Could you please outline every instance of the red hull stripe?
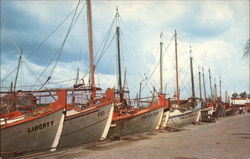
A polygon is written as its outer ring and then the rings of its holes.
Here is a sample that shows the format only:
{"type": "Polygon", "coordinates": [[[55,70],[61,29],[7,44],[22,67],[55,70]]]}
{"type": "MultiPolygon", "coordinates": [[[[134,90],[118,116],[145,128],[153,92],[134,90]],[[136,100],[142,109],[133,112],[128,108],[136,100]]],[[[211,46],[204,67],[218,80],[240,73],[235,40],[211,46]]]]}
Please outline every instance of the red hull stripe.
{"type": "Polygon", "coordinates": [[[151,111],[161,108],[163,106],[157,106],[159,107],[148,108],[140,111],[134,114],[121,116],[113,118],[112,121],[116,121],[124,119],[129,118],[143,114],[144,114],[151,111]]]}
{"type": "Polygon", "coordinates": [[[61,110],[65,107],[60,107],[62,108],[54,109],[52,110],[41,114],[34,117],[25,119],[18,121],[17,121],[13,123],[8,124],[1,126],[0,125],[0,129],[2,129],[18,125],[23,124],[27,122],[35,120],[39,118],[41,118],[48,115],[61,110]]]}

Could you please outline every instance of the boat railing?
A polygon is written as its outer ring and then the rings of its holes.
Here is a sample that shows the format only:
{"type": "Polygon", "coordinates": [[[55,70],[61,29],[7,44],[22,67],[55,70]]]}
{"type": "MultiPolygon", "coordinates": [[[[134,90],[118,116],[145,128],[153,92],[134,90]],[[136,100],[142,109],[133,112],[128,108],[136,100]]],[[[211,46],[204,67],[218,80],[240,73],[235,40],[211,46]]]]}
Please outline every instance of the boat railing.
{"type": "MultiPolygon", "coordinates": [[[[3,121],[4,121],[4,124],[7,124],[7,120],[4,115],[5,114],[0,113],[0,122],[3,121]],[[3,120],[2,121],[2,119],[3,119],[3,120]]],[[[2,124],[1,123],[1,125],[2,125],[2,124]]]]}
{"type": "Polygon", "coordinates": [[[157,101],[156,97],[152,96],[147,96],[149,97],[135,98],[129,100],[133,103],[136,103],[140,105],[140,106],[144,106],[145,104],[149,104],[157,102],[157,101]]]}

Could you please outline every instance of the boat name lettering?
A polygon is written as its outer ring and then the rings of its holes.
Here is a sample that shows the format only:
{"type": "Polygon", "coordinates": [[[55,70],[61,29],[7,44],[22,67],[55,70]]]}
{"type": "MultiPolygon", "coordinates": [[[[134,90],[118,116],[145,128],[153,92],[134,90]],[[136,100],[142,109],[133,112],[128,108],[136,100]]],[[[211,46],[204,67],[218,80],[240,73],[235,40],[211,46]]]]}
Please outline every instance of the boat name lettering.
{"type": "Polygon", "coordinates": [[[99,112],[98,113],[98,117],[102,116],[106,113],[103,111],[99,112]]]}
{"type": "Polygon", "coordinates": [[[184,119],[195,116],[197,114],[191,114],[187,115],[183,115],[181,118],[180,116],[180,119],[184,119]]]}
{"type": "Polygon", "coordinates": [[[160,113],[157,112],[155,112],[142,116],[142,119],[146,119],[151,117],[156,116],[160,113]]]}
{"type": "Polygon", "coordinates": [[[54,121],[53,120],[48,122],[47,122],[37,125],[33,126],[29,128],[28,129],[28,133],[34,132],[39,130],[53,126],[54,121]]]}

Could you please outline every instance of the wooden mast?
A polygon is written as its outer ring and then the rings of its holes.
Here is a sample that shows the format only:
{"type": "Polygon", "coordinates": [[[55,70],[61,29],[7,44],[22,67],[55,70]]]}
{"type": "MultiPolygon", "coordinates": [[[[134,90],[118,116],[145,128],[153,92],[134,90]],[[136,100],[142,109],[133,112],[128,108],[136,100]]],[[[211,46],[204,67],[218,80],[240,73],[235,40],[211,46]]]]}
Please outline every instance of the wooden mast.
{"type": "Polygon", "coordinates": [[[126,80],[126,69],[125,67],[124,75],[123,88],[123,90],[125,90],[126,80]]]}
{"type": "Polygon", "coordinates": [[[91,97],[93,101],[96,95],[95,79],[94,76],[94,65],[93,48],[93,41],[92,24],[92,17],[91,4],[91,0],[87,0],[87,11],[88,25],[89,41],[89,46],[90,62],[90,66],[91,82],[91,86],[92,92],[91,97]]]}
{"type": "Polygon", "coordinates": [[[76,77],[75,86],[77,86],[79,78],[79,68],[77,68],[77,72],[76,77]]]}
{"type": "Polygon", "coordinates": [[[213,100],[212,86],[211,78],[211,74],[210,69],[208,69],[209,75],[210,86],[211,100],[213,100]]]}
{"type": "Polygon", "coordinates": [[[75,101],[75,91],[78,86],[79,74],[79,68],[77,68],[76,80],[74,85],[73,86],[74,90],[72,92],[72,104],[74,107],[75,101]]]}
{"type": "Polygon", "coordinates": [[[179,92],[180,94],[179,90],[178,75],[178,61],[177,46],[177,33],[175,29],[175,35],[174,33],[175,39],[175,53],[176,67],[176,90],[177,104],[179,104],[179,97],[180,96],[179,92]]]}
{"type": "Polygon", "coordinates": [[[12,102],[14,111],[18,110],[16,108],[16,91],[15,93],[16,89],[16,87],[19,71],[20,66],[22,55],[22,50],[21,50],[18,62],[17,70],[15,78],[13,91],[11,95],[11,99],[12,97],[11,101],[14,101],[12,102]]]}
{"type": "Polygon", "coordinates": [[[219,83],[220,93],[220,98],[222,102],[222,94],[221,83],[222,85],[221,80],[221,76],[220,79],[219,83]]]}
{"type": "Polygon", "coordinates": [[[201,77],[200,66],[198,71],[199,73],[199,91],[200,97],[200,101],[202,101],[202,94],[201,81],[201,77]]]}
{"type": "Polygon", "coordinates": [[[161,39],[160,46],[160,92],[162,95],[163,91],[163,84],[162,69],[162,48],[163,44],[162,37],[163,33],[161,31],[160,38],[161,39]]]}
{"type": "Polygon", "coordinates": [[[190,45],[190,65],[191,79],[192,93],[192,101],[194,101],[195,95],[194,83],[193,70],[193,65],[192,50],[190,45]]]}
{"type": "Polygon", "coordinates": [[[21,50],[18,62],[17,70],[14,83],[14,90],[13,90],[15,93],[17,81],[19,72],[20,65],[22,56],[22,50],[21,50]]]}
{"type": "Polygon", "coordinates": [[[215,81],[214,88],[214,99],[216,102],[217,98],[217,85],[215,81]]]}
{"type": "Polygon", "coordinates": [[[217,100],[217,89],[216,78],[214,78],[214,90],[213,94],[214,92],[213,96],[215,101],[217,100]]]}
{"type": "Polygon", "coordinates": [[[124,100],[123,99],[122,81],[121,76],[121,65],[120,50],[120,28],[118,22],[119,24],[119,15],[118,8],[116,8],[116,19],[117,21],[116,26],[117,24],[116,28],[116,32],[117,48],[117,54],[118,70],[118,90],[120,98],[120,101],[124,100]]]}
{"type": "Polygon", "coordinates": [[[138,97],[137,106],[140,106],[141,95],[141,91],[142,81],[140,83],[139,89],[139,93],[138,97]]]}
{"type": "Polygon", "coordinates": [[[228,102],[227,97],[227,89],[225,92],[225,103],[227,103],[228,102]]]}
{"type": "Polygon", "coordinates": [[[204,96],[206,102],[207,97],[206,99],[206,90],[205,83],[204,70],[202,66],[202,70],[203,82],[204,96]]]}

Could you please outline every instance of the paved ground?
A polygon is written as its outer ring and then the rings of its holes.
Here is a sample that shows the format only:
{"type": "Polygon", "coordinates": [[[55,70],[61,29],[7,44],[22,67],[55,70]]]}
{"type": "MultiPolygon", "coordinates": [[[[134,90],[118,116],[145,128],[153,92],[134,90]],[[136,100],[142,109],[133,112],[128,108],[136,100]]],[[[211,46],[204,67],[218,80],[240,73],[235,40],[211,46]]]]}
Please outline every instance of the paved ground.
{"type": "Polygon", "coordinates": [[[160,131],[161,132],[148,133],[125,137],[121,140],[98,145],[87,149],[82,147],[72,148],[64,151],[60,151],[46,156],[39,156],[40,158],[51,159],[66,159],[70,158],[79,159],[83,158],[86,159],[155,159],[250,159],[250,114],[241,115],[218,119],[215,123],[200,123],[200,125],[190,125],[185,127],[180,131],[176,132],[160,131]]]}

